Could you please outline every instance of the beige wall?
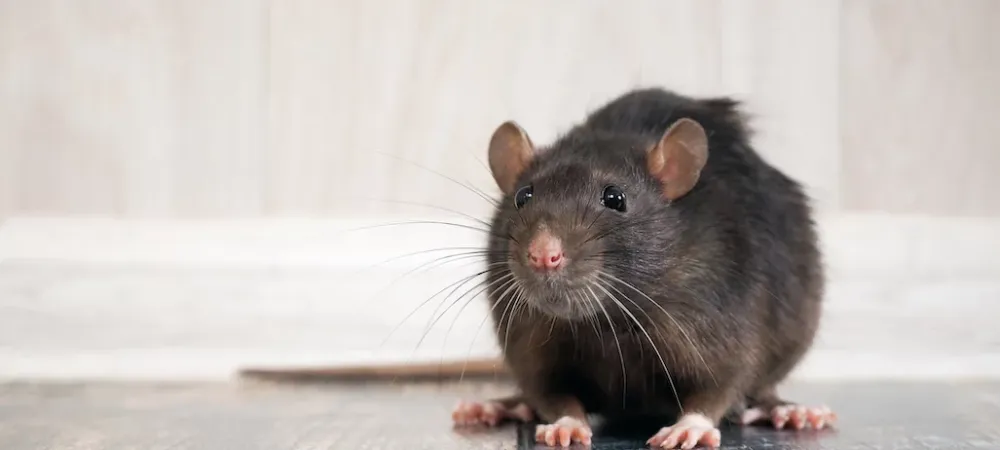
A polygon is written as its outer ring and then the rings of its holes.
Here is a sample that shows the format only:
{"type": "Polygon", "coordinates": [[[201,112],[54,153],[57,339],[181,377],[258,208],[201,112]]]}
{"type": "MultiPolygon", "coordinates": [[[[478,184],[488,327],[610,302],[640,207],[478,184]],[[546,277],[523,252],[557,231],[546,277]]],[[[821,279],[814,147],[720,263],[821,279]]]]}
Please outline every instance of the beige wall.
{"type": "Polygon", "coordinates": [[[480,233],[443,227],[382,228],[353,234],[357,227],[394,222],[381,215],[403,207],[371,198],[427,203],[480,215],[490,208],[480,198],[388,153],[493,191],[492,179],[482,165],[489,133],[503,120],[515,117],[539,141],[546,141],[598,104],[636,84],[661,84],[695,95],[732,94],[747,101],[759,132],[757,146],[774,163],[805,182],[826,213],[819,222],[829,280],[821,335],[798,375],[813,378],[997,376],[1000,372],[1000,332],[992,323],[1000,307],[1000,180],[1000,139],[993,136],[1000,114],[999,0],[759,0],[537,1],[403,0],[0,0],[0,220],[0,307],[0,378],[84,378],[227,379],[239,367],[390,362],[496,354],[497,344],[483,328],[486,302],[450,310],[417,348],[437,304],[417,305],[455,280],[480,270],[471,259],[425,266],[445,254],[414,252],[481,245],[480,233]],[[332,220],[238,220],[278,215],[332,216],[332,220]],[[166,220],[82,220],[77,214],[166,220]],[[53,220],[18,217],[31,214],[57,215],[53,220]],[[222,218],[208,221],[169,220],[193,217],[222,218]],[[927,213],[942,217],[906,217],[903,213],[927,213]],[[872,210],[897,214],[838,214],[872,210]]]}
{"type": "Polygon", "coordinates": [[[423,202],[479,214],[489,210],[481,199],[390,154],[462,179],[492,193],[492,181],[482,165],[488,135],[500,121],[514,117],[542,142],[606,99],[636,84],[661,84],[692,94],[732,94],[746,100],[757,121],[759,149],[772,161],[806,183],[822,208],[964,215],[1000,215],[1000,144],[992,125],[1000,122],[1000,33],[993,25],[1000,11],[996,0],[730,1],[543,2],[247,0],[33,0],[0,0],[0,217],[24,214],[95,214],[134,217],[249,217],[280,214],[336,215],[384,212],[401,207],[368,199],[423,202]]]}
{"type": "Polygon", "coordinates": [[[1000,3],[994,0],[932,1],[879,1],[845,0],[841,30],[841,111],[842,136],[840,192],[843,206],[851,209],[960,215],[1000,215],[1000,111],[1000,3]]]}

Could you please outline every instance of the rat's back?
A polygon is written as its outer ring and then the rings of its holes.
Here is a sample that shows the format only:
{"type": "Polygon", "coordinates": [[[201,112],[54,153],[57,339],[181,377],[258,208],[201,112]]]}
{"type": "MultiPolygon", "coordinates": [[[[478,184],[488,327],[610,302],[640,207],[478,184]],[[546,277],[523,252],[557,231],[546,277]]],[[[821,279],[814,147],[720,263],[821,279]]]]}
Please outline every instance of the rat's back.
{"type": "Polygon", "coordinates": [[[681,118],[687,117],[699,122],[706,130],[725,131],[740,134],[732,138],[747,138],[742,119],[737,112],[737,102],[727,98],[694,99],[660,88],[644,88],[630,91],[616,98],[590,114],[587,119],[579,128],[600,132],[625,133],[642,135],[652,139],[659,139],[669,126],[681,118]]]}

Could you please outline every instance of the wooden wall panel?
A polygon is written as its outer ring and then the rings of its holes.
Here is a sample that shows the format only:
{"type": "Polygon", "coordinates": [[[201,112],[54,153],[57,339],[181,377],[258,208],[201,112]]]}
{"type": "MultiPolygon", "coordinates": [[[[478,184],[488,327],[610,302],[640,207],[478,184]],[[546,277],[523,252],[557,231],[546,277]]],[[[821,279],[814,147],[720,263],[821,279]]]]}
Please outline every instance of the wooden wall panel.
{"type": "Polygon", "coordinates": [[[9,174],[6,183],[7,206],[17,213],[167,216],[258,214],[261,205],[260,184],[264,107],[263,99],[264,2],[236,0],[92,1],[44,0],[28,2],[0,1],[0,138],[2,159],[9,174]]]}
{"type": "Polygon", "coordinates": [[[841,183],[845,208],[853,210],[959,216],[1000,216],[1000,139],[995,129],[1000,121],[1000,33],[995,24],[1000,15],[1000,2],[991,0],[937,1],[932,0],[892,1],[849,0],[844,2],[841,72],[843,141],[841,160],[843,167],[841,183]]]}
{"type": "Polygon", "coordinates": [[[487,202],[431,169],[494,194],[493,181],[484,165],[486,141],[495,126],[510,117],[522,123],[536,141],[546,142],[601,103],[632,86],[660,84],[694,95],[731,94],[745,100],[758,131],[757,145],[767,158],[805,184],[823,210],[862,210],[904,213],[993,215],[1000,211],[993,174],[1000,165],[991,125],[1000,114],[1000,91],[991,88],[1000,74],[1000,42],[988,19],[1000,13],[996,1],[972,0],[951,4],[927,0],[899,1],[682,0],[609,3],[562,0],[550,2],[379,1],[241,0],[124,2],[120,0],[0,2],[0,214],[89,214],[131,217],[253,217],[278,215],[341,216],[431,212],[427,204],[480,215],[490,211],[487,202]],[[392,201],[424,203],[415,209],[392,201]]]}

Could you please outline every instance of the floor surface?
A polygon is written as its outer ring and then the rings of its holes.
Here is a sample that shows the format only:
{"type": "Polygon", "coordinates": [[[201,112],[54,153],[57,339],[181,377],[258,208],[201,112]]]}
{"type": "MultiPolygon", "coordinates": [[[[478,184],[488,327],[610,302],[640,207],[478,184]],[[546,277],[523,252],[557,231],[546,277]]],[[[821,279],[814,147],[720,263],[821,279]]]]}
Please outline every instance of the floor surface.
{"type": "MultiPolygon", "coordinates": [[[[495,449],[535,448],[530,427],[504,426],[494,430],[452,430],[449,413],[456,400],[482,398],[510,392],[504,385],[473,383],[458,385],[417,384],[403,385],[359,386],[310,385],[296,386],[243,382],[228,384],[173,385],[127,384],[0,384],[0,448],[7,450],[63,449],[235,450],[274,449],[495,449]]],[[[910,384],[856,384],[804,384],[789,386],[784,392],[789,397],[806,402],[827,404],[836,409],[840,417],[839,428],[825,432],[778,432],[761,428],[723,428],[723,449],[1000,449],[1000,383],[910,384]]],[[[598,433],[592,449],[643,449],[647,433],[612,438],[598,433]]]]}

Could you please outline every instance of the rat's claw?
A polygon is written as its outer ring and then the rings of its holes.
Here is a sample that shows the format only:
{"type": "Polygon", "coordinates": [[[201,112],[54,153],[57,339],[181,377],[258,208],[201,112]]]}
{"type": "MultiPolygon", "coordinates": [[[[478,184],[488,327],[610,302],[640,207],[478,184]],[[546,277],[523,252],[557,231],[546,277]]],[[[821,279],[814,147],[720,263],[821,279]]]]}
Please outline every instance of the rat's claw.
{"type": "Polygon", "coordinates": [[[551,424],[536,426],[536,442],[543,443],[548,446],[557,446],[568,447],[571,443],[576,442],[586,445],[590,445],[592,436],[592,432],[589,426],[581,420],[566,416],[551,424]]]}
{"type": "Polygon", "coordinates": [[[457,426],[471,426],[478,425],[495,426],[506,419],[527,422],[534,420],[534,413],[528,405],[522,402],[510,408],[505,407],[500,401],[470,402],[460,401],[455,407],[452,413],[453,422],[457,426]]]}
{"type": "Polygon", "coordinates": [[[703,415],[694,413],[687,413],[673,426],[663,428],[646,442],[650,445],[667,449],[693,449],[697,444],[715,448],[721,444],[721,434],[710,419],[703,415]]]}
{"type": "Polygon", "coordinates": [[[790,428],[798,430],[804,429],[808,425],[817,430],[831,426],[836,420],[837,416],[827,406],[817,407],[809,407],[798,405],[791,404],[774,407],[769,410],[757,407],[748,409],[741,416],[741,421],[745,426],[767,420],[776,429],[790,428]]]}
{"type": "Polygon", "coordinates": [[[807,408],[806,414],[807,420],[812,426],[815,429],[822,429],[828,426],[832,426],[836,422],[837,416],[829,407],[821,406],[822,407],[807,408]]]}
{"type": "Polygon", "coordinates": [[[503,408],[500,404],[493,402],[487,402],[483,403],[475,402],[458,402],[452,413],[453,423],[458,426],[463,426],[484,425],[493,426],[497,425],[503,416],[502,412],[503,408]]]}

